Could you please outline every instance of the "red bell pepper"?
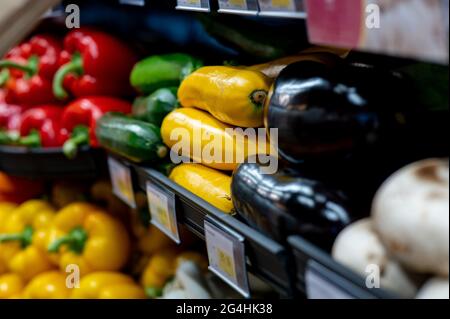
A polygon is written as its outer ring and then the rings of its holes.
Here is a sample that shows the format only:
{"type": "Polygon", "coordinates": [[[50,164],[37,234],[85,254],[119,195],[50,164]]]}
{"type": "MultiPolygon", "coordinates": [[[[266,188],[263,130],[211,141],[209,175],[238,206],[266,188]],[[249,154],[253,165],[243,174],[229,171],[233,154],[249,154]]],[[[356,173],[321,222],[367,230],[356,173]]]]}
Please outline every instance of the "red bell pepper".
{"type": "Polygon", "coordinates": [[[62,116],[62,126],[61,135],[63,139],[66,139],[63,148],[64,153],[70,158],[72,158],[76,155],[78,146],[88,144],[94,147],[98,147],[98,142],[96,138],[95,132],[98,119],[108,112],[118,112],[126,114],[130,113],[132,108],[131,104],[128,102],[120,99],[109,97],[102,97],[98,96],[96,97],[80,98],[66,107],[62,116]]]}
{"type": "Polygon", "coordinates": [[[61,53],[61,63],[65,63],[57,72],[54,78],[53,85],[54,95],[60,99],[64,99],[68,96],[67,90],[76,97],[81,97],[98,95],[119,96],[117,97],[126,96],[133,92],[129,82],[129,75],[137,59],[133,51],[124,43],[112,36],[102,32],[88,29],[77,29],[69,33],[64,40],[64,46],[65,50],[61,53]]]}
{"type": "Polygon", "coordinates": [[[18,131],[20,123],[20,116],[25,107],[17,105],[10,104],[6,103],[5,98],[5,91],[0,89],[0,130],[11,131],[18,131]]]}
{"type": "Polygon", "coordinates": [[[53,105],[46,105],[29,109],[24,112],[21,117],[20,132],[22,138],[17,142],[19,145],[33,147],[57,147],[62,145],[63,141],[60,136],[61,126],[61,119],[63,111],[61,107],[53,105]]]}
{"type": "Polygon", "coordinates": [[[44,35],[38,35],[33,37],[28,41],[14,48],[6,55],[5,59],[0,61],[0,87],[6,87],[6,102],[14,104],[34,106],[35,105],[55,103],[57,101],[53,95],[52,86],[53,77],[60,66],[60,56],[62,49],[60,41],[50,36],[44,35]]]}

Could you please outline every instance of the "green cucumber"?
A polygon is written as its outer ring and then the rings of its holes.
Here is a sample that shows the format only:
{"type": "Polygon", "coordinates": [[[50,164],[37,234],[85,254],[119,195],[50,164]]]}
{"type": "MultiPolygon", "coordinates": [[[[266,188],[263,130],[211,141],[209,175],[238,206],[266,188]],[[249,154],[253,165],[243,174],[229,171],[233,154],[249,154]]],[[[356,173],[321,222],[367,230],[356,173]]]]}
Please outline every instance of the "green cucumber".
{"type": "Polygon", "coordinates": [[[127,117],[123,115],[115,113],[108,113],[101,118],[97,123],[96,134],[100,145],[112,152],[122,156],[134,162],[153,162],[166,157],[169,149],[163,144],[160,133],[160,129],[155,125],[127,117]]]}
{"type": "Polygon", "coordinates": [[[159,127],[162,124],[163,118],[178,106],[177,92],[178,88],[176,86],[171,88],[163,88],[159,89],[150,95],[146,97],[139,97],[134,101],[132,114],[134,118],[153,124],[159,127]]]}
{"type": "Polygon", "coordinates": [[[157,55],[151,56],[142,60],[135,65],[131,73],[130,78],[131,85],[143,94],[149,94],[160,88],[168,87],[179,86],[182,80],[187,76],[203,65],[201,61],[187,54],[175,53],[176,54],[157,55]]]}

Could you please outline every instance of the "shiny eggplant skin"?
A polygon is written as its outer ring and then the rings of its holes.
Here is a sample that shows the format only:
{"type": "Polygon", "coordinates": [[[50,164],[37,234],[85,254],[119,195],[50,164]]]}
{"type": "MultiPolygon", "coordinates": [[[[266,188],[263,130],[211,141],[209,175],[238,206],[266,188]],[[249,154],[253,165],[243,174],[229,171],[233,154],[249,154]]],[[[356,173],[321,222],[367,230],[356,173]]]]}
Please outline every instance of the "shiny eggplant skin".
{"type": "Polygon", "coordinates": [[[265,106],[265,128],[277,128],[280,155],[290,163],[297,164],[309,159],[317,159],[342,158],[360,151],[389,139],[405,128],[408,120],[408,113],[413,109],[410,100],[411,92],[408,92],[408,82],[398,74],[364,65],[350,65],[343,62],[336,66],[332,66],[312,61],[303,61],[289,65],[283,70],[273,85],[265,106]]]}
{"type": "Polygon", "coordinates": [[[232,198],[235,209],[241,218],[252,227],[283,243],[289,235],[299,235],[326,249],[330,248],[336,236],[351,220],[347,201],[344,195],[336,191],[329,189],[318,181],[303,178],[285,170],[280,170],[274,174],[262,174],[259,164],[248,161],[240,165],[233,175],[232,182],[232,198]]]}

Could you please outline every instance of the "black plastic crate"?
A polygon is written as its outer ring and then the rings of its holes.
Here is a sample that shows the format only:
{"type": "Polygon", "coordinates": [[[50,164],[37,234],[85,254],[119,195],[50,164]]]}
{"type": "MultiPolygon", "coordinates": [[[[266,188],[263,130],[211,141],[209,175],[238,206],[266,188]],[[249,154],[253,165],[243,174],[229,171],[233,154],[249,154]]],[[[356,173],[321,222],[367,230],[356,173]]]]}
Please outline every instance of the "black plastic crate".
{"type": "Polygon", "coordinates": [[[106,172],[105,152],[101,149],[93,149],[87,146],[80,149],[76,158],[71,160],[64,155],[61,148],[35,149],[31,149],[20,147],[4,146],[0,146],[0,170],[11,175],[25,177],[33,179],[62,179],[67,178],[80,179],[95,178],[106,172]]]}
{"type": "Polygon", "coordinates": [[[131,165],[134,171],[139,185],[141,189],[145,190],[147,181],[151,182],[175,195],[175,204],[178,222],[183,224],[200,238],[204,239],[204,220],[207,215],[214,220],[236,232],[245,238],[245,246],[247,261],[247,268],[250,272],[268,283],[284,297],[291,297],[295,295],[293,261],[288,250],[278,243],[272,240],[233,217],[222,212],[205,201],[172,181],[162,174],[150,168],[145,168],[135,165],[131,165]]]}
{"type": "Polygon", "coordinates": [[[341,264],[332,259],[330,255],[299,236],[292,236],[288,238],[288,242],[291,246],[295,260],[296,268],[296,288],[307,296],[309,280],[312,278],[319,278],[330,291],[324,291],[324,298],[326,298],[326,294],[331,293],[338,298],[365,299],[391,299],[398,298],[389,292],[379,288],[368,289],[365,283],[365,279],[360,276],[341,264]]]}

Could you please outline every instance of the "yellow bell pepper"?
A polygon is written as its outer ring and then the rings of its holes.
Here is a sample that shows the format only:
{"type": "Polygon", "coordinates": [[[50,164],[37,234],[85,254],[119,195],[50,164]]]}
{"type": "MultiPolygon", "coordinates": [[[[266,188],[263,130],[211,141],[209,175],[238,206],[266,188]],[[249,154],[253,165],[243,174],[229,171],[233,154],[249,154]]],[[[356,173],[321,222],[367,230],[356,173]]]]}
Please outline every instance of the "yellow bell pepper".
{"type": "Polygon", "coordinates": [[[128,260],[130,249],[130,240],[126,229],[121,223],[97,207],[86,203],[74,203],[59,211],[54,220],[52,228],[47,234],[48,250],[51,254],[57,260],[61,270],[64,272],[67,266],[73,264],[78,265],[81,275],[96,271],[115,271],[120,269],[125,265],[128,260]]]}
{"type": "Polygon", "coordinates": [[[80,282],[80,287],[76,288],[72,291],[71,298],[78,299],[141,299],[145,298],[145,293],[143,289],[134,282],[132,278],[124,274],[116,272],[94,272],[83,277],[80,282]]]}
{"type": "Polygon", "coordinates": [[[191,261],[197,264],[202,271],[207,272],[209,264],[209,262],[207,258],[203,255],[197,252],[190,251],[186,251],[177,256],[177,257],[175,261],[175,268],[178,269],[178,268],[182,262],[187,261],[191,261]]]}
{"type": "Polygon", "coordinates": [[[196,162],[215,169],[232,171],[249,156],[259,154],[275,154],[275,149],[271,148],[268,137],[260,140],[257,133],[254,138],[248,138],[244,131],[229,130],[234,128],[221,122],[206,112],[191,108],[179,108],[168,114],[164,119],[161,128],[161,135],[164,142],[173,152],[190,157],[196,162]]]}
{"type": "Polygon", "coordinates": [[[149,261],[141,276],[141,284],[146,290],[148,297],[160,297],[163,288],[169,279],[170,279],[174,276],[176,268],[175,269],[176,252],[172,250],[167,250],[156,253],[152,256],[149,261]]]}
{"type": "MultiPolygon", "coordinates": [[[[10,214],[17,206],[16,204],[5,202],[1,202],[0,205],[0,233],[2,233],[2,229],[4,224],[4,222],[6,219],[10,214]]],[[[6,261],[5,262],[1,256],[1,252],[0,254],[0,275],[8,272],[8,269],[6,261]]]]}
{"type": "Polygon", "coordinates": [[[226,66],[210,66],[201,68],[186,77],[181,84],[178,92],[178,96],[180,103],[183,107],[195,107],[207,111],[220,121],[233,125],[243,127],[261,127],[263,124],[263,108],[272,80],[260,72],[243,68],[226,66]]]}
{"type": "Polygon", "coordinates": [[[23,294],[23,298],[30,299],[66,299],[70,297],[71,289],[67,287],[66,282],[66,275],[57,271],[51,271],[40,274],[33,278],[30,282],[25,288],[23,294]]]}
{"type": "Polygon", "coordinates": [[[52,269],[53,267],[45,251],[39,248],[36,244],[36,239],[39,235],[38,234],[49,226],[54,216],[54,211],[50,204],[44,201],[38,200],[31,200],[21,205],[14,210],[3,220],[3,224],[0,232],[0,260],[7,266],[10,271],[19,274],[25,281],[29,280],[38,274],[52,269]]]}
{"type": "Polygon", "coordinates": [[[234,208],[231,198],[231,177],[223,173],[199,164],[192,163],[190,164],[183,164],[179,165],[173,169],[169,177],[173,181],[206,201],[217,208],[226,213],[233,213],[234,208]]]}
{"type": "Polygon", "coordinates": [[[24,289],[25,284],[23,280],[19,275],[12,273],[6,273],[8,274],[0,275],[0,299],[17,298],[21,294],[23,289],[24,289]]]}

